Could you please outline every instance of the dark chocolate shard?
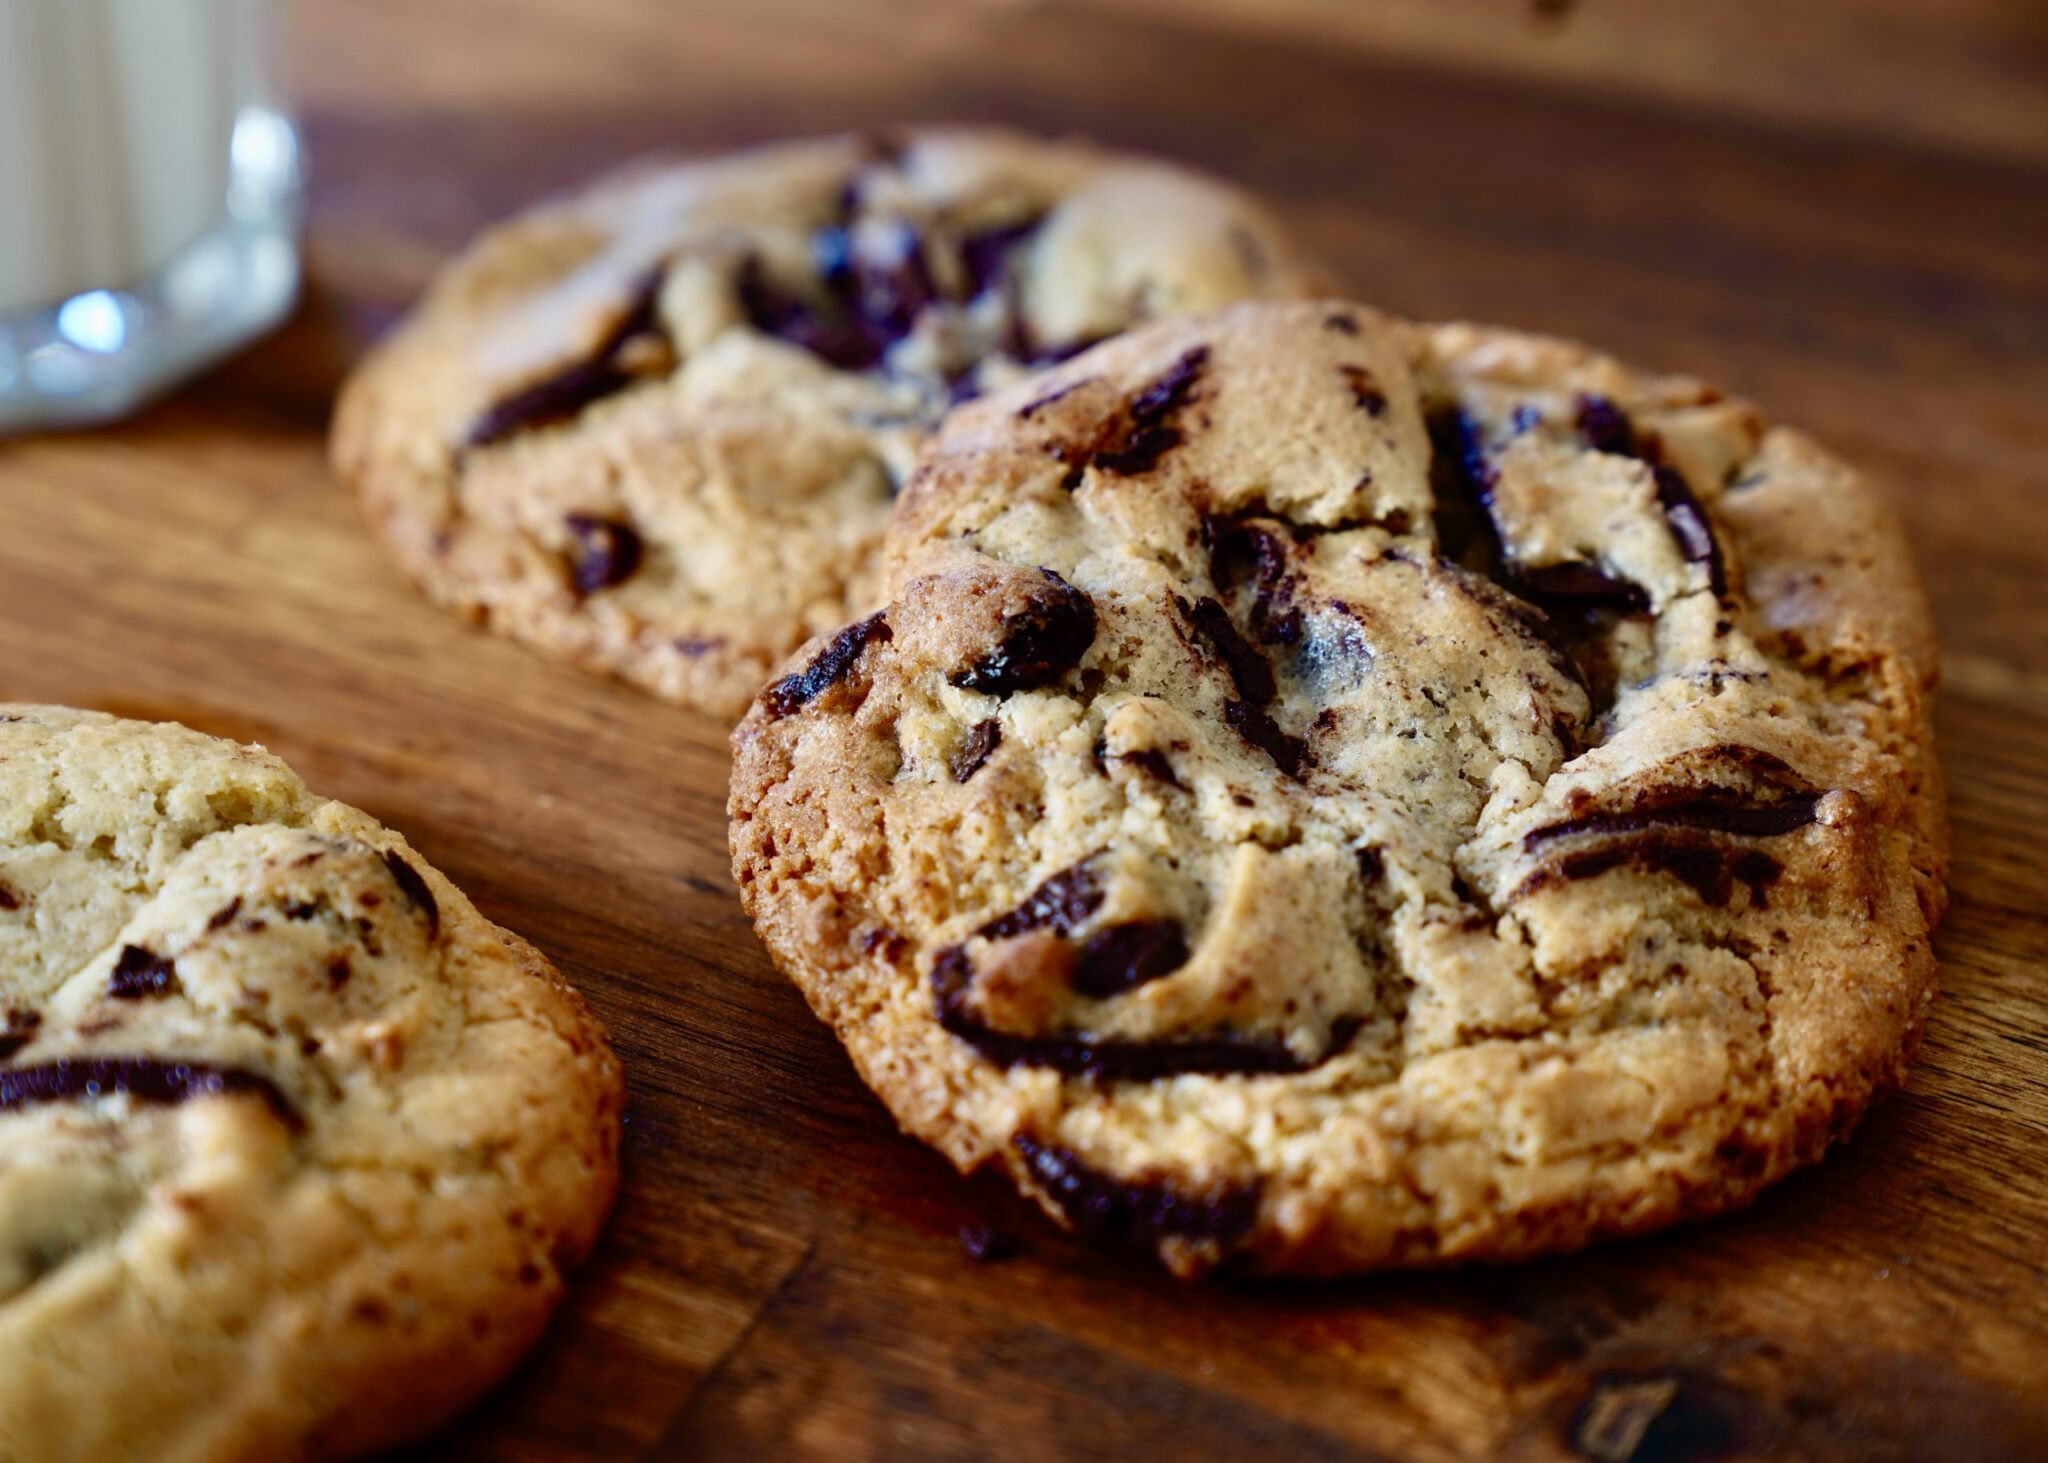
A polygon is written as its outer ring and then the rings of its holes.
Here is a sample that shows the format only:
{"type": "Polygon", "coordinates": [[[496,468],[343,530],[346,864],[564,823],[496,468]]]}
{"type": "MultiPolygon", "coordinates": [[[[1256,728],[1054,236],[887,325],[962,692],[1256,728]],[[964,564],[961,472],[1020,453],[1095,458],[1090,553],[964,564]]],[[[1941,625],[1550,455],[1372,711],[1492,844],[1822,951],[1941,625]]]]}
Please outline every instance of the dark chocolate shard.
{"type": "Polygon", "coordinates": [[[1224,709],[1226,722],[1249,743],[1266,752],[1283,772],[1291,777],[1299,774],[1305,751],[1304,740],[1285,733],[1264,709],[1241,700],[1227,701],[1224,709]]]}
{"type": "Polygon", "coordinates": [[[1706,797],[1640,807],[1629,811],[1592,813],[1538,828],[1523,836],[1523,850],[1530,853],[1557,839],[1585,835],[1610,837],[1634,835],[1656,828],[1684,828],[1743,837],[1773,837],[1788,834],[1814,823],[1820,794],[1804,792],[1768,804],[1706,797]]]}
{"type": "Polygon", "coordinates": [[[1116,761],[1137,767],[1153,779],[1177,789],[1185,789],[1167,755],[1158,748],[1146,748],[1116,754],[1116,761]]]}
{"type": "Polygon", "coordinates": [[[660,275],[649,274],[637,289],[627,313],[587,359],[572,364],[499,400],[477,417],[465,439],[465,447],[476,448],[496,443],[522,431],[573,416],[589,405],[624,388],[637,378],[621,361],[627,347],[634,339],[660,331],[656,305],[660,275]]]}
{"type": "Polygon", "coordinates": [[[1757,849],[1725,845],[1695,831],[1652,829],[1628,839],[1567,854],[1554,865],[1535,871],[1514,893],[1516,899],[1552,884],[1591,878],[1623,866],[1672,875],[1690,887],[1708,906],[1725,907],[1737,881],[1748,887],[1753,905],[1764,905],[1768,887],[1784,872],[1782,863],[1757,849]]]}
{"type": "Polygon", "coordinates": [[[877,363],[888,343],[875,337],[847,308],[844,297],[849,288],[850,273],[842,269],[826,278],[841,285],[836,297],[813,299],[785,289],[769,279],[759,260],[751,257],[740,267],[736,283],[740,303],[750,325],[760,331],[798,346],[843,370],[864,370],[877,363]]]}
{"type": "Polygon", "coordinates": [[[1134,476],[1151,470],[1165,453],[1179,444],[1183,436],[1173,420],[1190,399],[1210,356],[1207,346],[1195,346],[1183,354],[1169,369],[1132,399],[1127,406],[1122,430],[1094,449],[1088,463],[1104,472],[1134,476]]]}
{"type": "Polygon", "coordinates": [[[888,642],[893,636],[884,610],[841,629],[804,669],[784,677],[763,693],[763,704],[770,718],[779,718],[793,713],[845,677],[871,642],[888,642]]]}
{"type": "Polygon", "coordinates": [[[966,782],[982,767],[1001,742],[1002,734],[1000,724],[993,718],[987,718],[977,723],[970,731],[959,754],[952,764],[952,774],[956,782],[966,782]]]}
{"type": "Polygon", "coordinates": [[[1658,498],[1671,532],[1685,559],[1706,568],[1711,590],[1719,598],[1727,593],[1726,569],[1719,545],[1704,508],[1683,478],[1675,469],[1660,465],[1653,468],[1658,498]]]}
{"type": "Polygon", "coordinates": [[[1527,592],[1543,600],[1568,601],[1634,613],[1646,611],[1650,604],[1649,597],[1639,585],[1607,573],[1596,565],[1582,561],[1567,561],[1555,564],[1520,568],[1514,576],[1527,592]]]}
{"type": "Polygon", "coordinates": [[[1093,603],[1086,594],[1049,569],[1039,569],[1046,584],[1026,607],[1005,617],[997,644],[973,663],[949,676],[952,685],[1001,697],[1050,684],[1081,661],[1096,636],[1097,618],[1093,603]]]}
{"type": "Polygon", "coordinates": [[[1116,996],[1182,967],[1190,956],[1185,935],[1177,920],[1153,919],[1122,922],[1096,930],[1081,944],[1070,979],[1071,988],[1083,996],[1100,999],[1116,996]]]}
{"type": "Polygon", "coordinates": [[[1176,600],[1177,606],[1201,640],[1224,665],[1240,697],[1255,705],[1262,706],[1271,702],[1277,693],[1277,684],[1268,658],[1242,636],[1222,605],[1214,598],[1202,597],[1190,604],[1184,600],[1176,600]]]}
{"type": "Polygon", "coordinates": [[[1011,264],[1015,251],[1036,233],[1043,221],[1042,216],[1033,216],[1016,223],[971,234],[960,240],[960,257],[967,280],[967,298],[971,300],[1006,282],[1011,272],[1011,264]]]}
{"type": "Polygon", "coordinates": [[[1637,459],[1652,467],[1657,496],[1674,538],[1686,560],[1706,567],[1712,591],[1719,597],[1727,590],[1725,563],[1706,511],[1681,474],[1663,461],[1660,447],[1655,438],[1643,439],[1620,407],[1603,395],[1589,394],[1579,397],[1576,420],[1581,435],[1595,451],[1637,459]]]}
{"type": "Polygon", "coordinates": [[[4,1022],[0,1022],[0,1062],[8,1061],[23,1048],[33,1041],[42,1021],[40,1013],[30,1009],[10,1007],[4,1012],[4,1022]]]}
{"type": "Polygon", "coordinates": [[[297,1129],[302,1123],[281,1090],[268,1078],[240,1068],[143,1056],[73,1057],[25,1067],[0,1069],[0,1111],[21,1109],[53,1102],[87,1100],[123,1093],[143,1103],[174,1104],[207,1097],[246,1095],[259,1096],[285,1125],[297,1129]]]}
{"type": "Polygon", "coordinates": [[[1338,368],[1357,405],[1375,417],[1383,416],[1388,406],[1388,399],[1376,383],[1370,372],[1362,366],[1347,364],[1338,368]]]}
{"type": "Polygon", "coordinates": [[[136,1000],[166,996],[181,990],[174,962],[170,957],[160,956],[143,947],[130,944],[124,947],[109,978],[107,994],[117,999],[136,1000]]]}
{"type": "Polygon", "coordinates": [[[1096,912],[1106,896],[1094,871],[1092,855],[1048,877],[1013,910],[988,922],[975,932],[982,937],[992,940],[1008,938],[1037,929],[1049,929],[1061,934],[1071,933],[1096,912]]]}
{"type": "Polygon", "coordinates": [[[587,595],[623,582],[639,568],[644,556],[644,545],[638,532],[627,522],[574,512],[564,520],[574,542],[571,558],[571,579],[578,592],[587,595]]]}
{"type": "Polygon", "coordinates": [[[380,856],[397,887],[424,922],[430,939],[438,936],[440,925],[438,904],[426,880],[414,866],[394,851],[384,850],[380,856]]]}
{"type": "Polygon", "coordinates": [[[1256,1188],[1225,1186],[1200,1195],[1181,1194],[1162,1180],[1133,1181],[1115,1178],[1089,1166],[1069,1150],[1044,1144],[1028,1133],[1018,1133],[1012,1141],[1036,1185],[1043,1190],[1076,1229],[1094,1236],[1151,1248],[1170,1238],[1229,1247],[1241,1245],[1256,1225],[1260,1197],[1256,1188]]]}

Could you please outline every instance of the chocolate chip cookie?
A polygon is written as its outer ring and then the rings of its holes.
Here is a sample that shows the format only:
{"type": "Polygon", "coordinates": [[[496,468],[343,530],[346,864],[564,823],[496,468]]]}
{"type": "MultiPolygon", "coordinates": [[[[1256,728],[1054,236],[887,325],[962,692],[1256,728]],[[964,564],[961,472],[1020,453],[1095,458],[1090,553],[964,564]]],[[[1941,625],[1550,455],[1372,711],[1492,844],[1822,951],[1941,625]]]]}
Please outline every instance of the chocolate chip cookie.
{"type": "Polygon", "coordinates": [[[273,756],[189,731],[52,707],[0,705],[0,1357],[0,1459],[333,1459],[430,1431],[502,1375],[536,1338],[594,1237],[615,1186],[622,1085],[602,1032],[544,957],[488,921],[399,837],[359,811],[315,797],[273,756]]]}
{"type": "Polygon", "coordinates": [[[1696,380],[1637,373],[1577,345],[1475,326],[1417,326],[1347,303],[1249,304],[1139,330],[951,417],[895,509],[885,555],[885,607],[799,650],[737,728],[730,812],[736,877],[761,937],[905,1128],[967,1169],[994,1164],[1067,1223],[1155,1250],[1172,1269],[1329,1273],[1557,1251],[1728,1209],[1829,1147],[1900,1077],[1936,980],[1928,934],[1943,908],[1944,813],[1927,725],[1934,647],[1908,553],[1878,494],[1812,441],[1696,380]]]}
{"type": "Polygon", "coordinates": [[[736,717],[774,664],[805,639],[868,607],[878,535],[915,450],[946,409],[1151,317],[1310,290],[1311,276],[1266,211],[1227,186],[1163,163],[994,131],[942,128],[784,144],[679,166],[642,166],[491,230],[440,276],[411,320],[347,384],[336,418],[333,458],[405,568],[433,596],[551,655],[624,677],[667,699],[736,717]]]}

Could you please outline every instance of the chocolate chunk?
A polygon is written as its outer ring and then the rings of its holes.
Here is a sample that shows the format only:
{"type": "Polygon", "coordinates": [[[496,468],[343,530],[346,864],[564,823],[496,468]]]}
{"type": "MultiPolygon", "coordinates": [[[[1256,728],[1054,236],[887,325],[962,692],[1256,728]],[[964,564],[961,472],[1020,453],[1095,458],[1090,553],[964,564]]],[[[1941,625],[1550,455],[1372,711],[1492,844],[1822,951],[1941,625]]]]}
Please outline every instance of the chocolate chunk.
{"type": "Polygon", "coordinates": [[[1791,833],[1814,823],[1819,797],[1817,793],[1796,794],[1774,803],[1755,803],[1705,797],[1650,805],[1627,811],[1593,813],[1532,830],[1522,838],[1524,852],[1533,852],[1551,841],[1580,835],[1627,836],[1658,828],[1685,828],[1744,837],[1774,837],[1791,833]]]}
{"type": "Polygon", "coordinates": [[[1130,401],[1122,431],[1094,450],[1088,461],[1099,470],[1124,475],[1138,475],[1150,470],[1163,455],[1181,442],[1181,434],[1173,419],[1189,400],[1207,362],[1210,350],[1199,345],[1184,353],[1168,370],[1130,401]]]}
{"type": "Polygon", "coordinates": [[[1117,754],[1117,761],[1138,767],[1154,779],[1177,789],[1184,789],[1184,785],[1179,779],[1170,761],[1164,752],[1156,748],[1146,748],[1117,754]]]}
{"type": "Polygon", "coordinates": [[[1633,582],[1610,575],[1595,565],[1582,561],[1566,561],[1556,564],[1521,568],[1515,571],[1515,579],[1530,593],[1544,600],[1567,601],[1637,613],[1648,610],[1650,601],[1644,590],[1633,582]]]}
{"type": "Polygon", "coordinates": [[[5,1011],[4,1025],[0,1025],[0,1063],[9,1060],[32,1041],[42,1021],[40,1013],[33,1010],[11,1007],[5,1011]]]}
{"type": "Polygon", "coordinates": [[[948,677],[956,687],[1004,697],[1015,691],[1040,687],[1056,680],[1080,661],[1095,638],[1098,619],[1092,602],[1086,594],[1049,569],[1039,569],[1046,584],[1026,607],[1005,617],[997,646],[966,668],[948,677]]]}
{"type": "Polygon", "coordinates": [[[779,718],[793,713],[845,677],[871,641],[889,642],[893,634],[886,617],[886,610],[841,629],[804,670],[785,676],[763,694],[763,705],[770,717],[779,718]]]}
{"type": "Polygon", "coordinates": [[[260,1096],[282,1122],[296,1129],[301,1122],[280,1089],[267,1078],[243,1069],[141,1056],[61,1059],[28,1067],[0,1069],[0,1110],[20,1109],[42,1104],[124,1094],[142,1103],[173,1104],[204,1097],[249,1094],[260,1096]]]}
{"type": "Polygon", "coordinates": [[[0,911],[14,911],[21,908],[23,901],[18,892],[3,881],[0,881],[0,911]]]}
{"type": "Polygon", "coordinates": [[[394,851],[386,850],[380,855],[388,871],[400,891],[423,919],[430,939],[438,936],[440,925],[438,904],[425,878],[408,862],[394,851]]]}
{"type": "Polygon", "coordinates": [[[1002,737],[1000,724],[992,717],[981,721],[972,728],[958,756],[952,764],[952,774],[956,782],[966,782],[976,773],[999,745],[1002,737]]]}
{"type": "Polygon", "coordinates": [[[1080,995],[1098,999],[1110,998],[1183,967],[1190,955],[1185,936],[1177,921],[1160,919],[1123,922],[1097,930],[1081,944],[1070,979],[1071,987],[1080,995]]]}
{"type": "Polygon", "coordinates": [[[1654,437],[1644,441],[1619,407],[1606,396],[1590,394],[1579,397],[1576,421],[1581,434],[1596,451],[1639,459],[1652,468],[1657,495],[1673,536],[1686,560],[1706,567],[1711,588],[1717,596],[1726,594],[1725,564],[1705,509],[1679,472],[1662,461],[1661,447],[1654,437]]]}
{"type": "Polygon", "coordinates": [[[1576,425],[1581,435],[1593,450],[1613,455],[1640,457],[1636,436],[1629,418],[1610,398],[1600,394],[1583,394],[1577,400],[1576,425]]]}
{"type": "Polygon", "coordinates": [[[811,352],[843,370],[864,370],[878,362],[886,346],[849,313],[844,296],[850,289],[850,271],[842,269],[827,279],[840,285],[836,297],[813,300],[786,290],[769,280],[758,258],[749,258],[741,265],[736,282],[739,301],[750,325],[758,330],[811,352]]]}
{"type": "Polygon", "coordinates": [[[1275,677],[1266,656],[1244,639],[1221,604],[1216,599],[1201,597],[1190,606],[1186,600],[1176,600],[1177,606],[1200,638],[1224,665],[1240,696],[1253,704],[1262,706],[1272,701],[1277,693],[1275,677]]]}
{"type": "Polygon", "coordinates": [[[642,539],[633,527],[622,521],[576,513],[566,516],[566,525],[575,541],[571,569],[572,582],[579,593],[586,595],[616,585],[631,576],[641,564],[644,551],[642,539]]]}
{"type": "Polygon", "coordinates": [[[1356,858],[1362,884],[1369,890],[1378,887],[1386,876],[1384,853],[1380,848],[1363,844],[1356,849],[1356,858]]]}
{"type": "Polygon", "coordinates": [[[1339,367],[1339,371],[1353,395],[1355,403],[1374,417],[1382,416],[1388,408],[1388,399],[1378,387],[1371,374],[1366,368],[1357,365],[1347,364],[1339,367]]]}
{"type": "Polygon", "coordinates": [[[1199,1196],[1182,1195],[1163,1182],[1119,1180],[1094,1169],[1069,1150],[1043,1144],[1030,1134],[1018,1133],[1013,1141],[1034,1182],[1043,1189],[1077,1230],[1151,1248],[1170,1238],[1216,1243],[1227,1247],[1241,1243],[1253,1230],[1260,1200],[1256,1189],[1227,1186],[1199,1196]]]}
{"type": "Polygon", "coordinates": [[[975,933],[989,940],[1002,939],[1046,927],[1060,934],[1069,934],[1098,910],[1106,896],[1092,868],[1094,855],[1048,877],[1013,910],[986,923],[975,933]]]}
{"type": "Polygon", "coordinates": [[[110,976],[107,991],[109,996],[127,1001],[165,996],[181,989],[172,958],[159,956],[142,947],[130,944],[124,947],[110,976]]]}
{"type": "Polygon", "coordinates": [[[1286,734],[1264,709],[1244,701],[1230,700],[1224,707],[1226,722],[1248,742],[1266,752],[1280,769],[1289,776],[1298,776],[1303,759],[1305,746],[1303,740],[1286,734]]]}
{"type": "Polygon", "coordinates": [[[491,406],[473,424],[464,442],[467,447],[476,448],[496,443],[520,431],[573,416],[592,403],[622,389],[636,378],[621,362],[629,342],[660,330],[656,307],[660,275],[652,274],[640,283],[627,314],[588,358],[515,392],[491,406]]]}
{"type": "Polygon", "coordinates": [[[968,299],[974,299],[1003,282],[1009,273],[1011,259],[1016,249],[1037,232],[1042,223],[1042,216],[1034,216],[1017,223],[972,234],[962,240],[960,246],[961,261],[968,280],[968,299]]]}
{"type": "Polygon", "coordinates": [[[852,311],[884,350],[910,333],[919,314],[940,299],[918,234],[908,223],[897,220],[885,231],[886,236],[878,246],[872,234],[861,236],[851,251],[846,288],[850,291],[852,311]]]}
{"type": "Polygon", "coordinates": [[[1653,469],[1658,498],[1671,532],[1686,560],[1706,567],[1711,590],[1717,596],[1725,596],[1727,589],[1726,569],[1719,546],[1704,508],[1683,478],[1675,469],[1660,465],[1653,469]]]}
{"type": "Polygon", "coordinates": [[[213,914],[207,922],[206,929],[212,931],[221,929],[234,920],[242,908],[242,899],[237,895],[227,904],[213,914]]]}
{"type": "Polygon", "coordinates": [[[1767,888],[1783,873],[1782,863],[1759,850],[1725,846],[1704,835],[1683,831],[1665,832],[1650,829],[1623,842],[1567,854],[1552,868],[1538,870],[1514,892],[1517,898],[1553,883],[1591,878],[1624,865],[1677,877],[1713,908],[1727,905],[1737,880],[1748,887],[1754,904],[1763,905],[1767,888]]]}
{"type": "Polygon", "coordinates": [[[1208,553],[1211,578],[1219,593],[1227,593],[1248,580],[1254,580],[1262,591],[1270,592],[1284,577],[1287,566],[1287,548],[1281,537],[1260,523],[1214,517],[1204,518],[1201,530],[1208,553]]]}

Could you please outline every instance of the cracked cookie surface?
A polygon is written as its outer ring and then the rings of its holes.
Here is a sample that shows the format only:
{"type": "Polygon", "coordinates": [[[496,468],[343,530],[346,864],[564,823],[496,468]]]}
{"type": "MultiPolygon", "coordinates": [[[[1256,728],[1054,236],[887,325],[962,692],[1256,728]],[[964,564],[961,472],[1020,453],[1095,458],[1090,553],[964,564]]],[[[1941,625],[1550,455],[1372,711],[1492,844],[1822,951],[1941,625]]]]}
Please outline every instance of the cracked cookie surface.
{"type": "Polygon", "coordinates": [[[274,756],[183,729],[46,706],[0,705],[0,1356],[0,1460],[284,1459],[348,1457],[430,1431],[499,1378],[537,1337],[596,1233],[616,1183],[621,1078],[601,1031],[543,956],[487,920],[398,836],[357,810],[316,797],[274,756]]]}
{"type": "Polygon", "coordinates": [[[1943,906],[1944,812],[1927,729],[1934,649],[1908,554],[1879,497],[1808,439],[1693,380],[1636,373],[1577,345],[1474,326],[1419,326],[1342,303],[1248,305],[1145,328],[954,415],[898,503],[885,550],[885,609],[798,652],[736,731],[731,807],[735,875],[760,935],[902,1124],[965,1169],[993,1163],[1064,1221],[1157,1251],[1171,1267],[1328,1273],[1560,1250],[1727,1209],[1826,1149],[1901,1075],[1936,977],[1928,935],[1943,906]]]}
{"type": "Polygon", "coordinates": [[[794,646],[869,606],[878,536],[915,451],[945,410],[1144,320],[1249,298],[1306,294],[1313,279],[1267,212],[1232,188],[1168,164],[987,129],[931,128],[774,145],[696,163],[636,168],[491,230],[439,277],[411,320],[350,380],[336,414],[334,461],[407,571],[432,595],[549,654],[628,679],[663,697],[732,718],[794,646]]]}

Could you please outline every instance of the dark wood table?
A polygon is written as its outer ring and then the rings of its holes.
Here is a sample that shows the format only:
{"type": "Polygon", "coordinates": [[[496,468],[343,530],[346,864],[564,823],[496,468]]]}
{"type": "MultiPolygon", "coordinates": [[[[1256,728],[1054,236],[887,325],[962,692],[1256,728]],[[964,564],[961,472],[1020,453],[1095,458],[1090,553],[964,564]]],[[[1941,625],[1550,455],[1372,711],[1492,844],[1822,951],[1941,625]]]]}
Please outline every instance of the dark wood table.
{"type": "Polygon", "coordinates": [[[2048,306],[2048,11],[2020,0],[1588,0],[1576,7],[1491,0],[1071,0],[720,0],[677,6],[649,0],[324,0],[303,6],[297,40],[314,174],[308,302],[280,336],[120,429],[0,444],[0,695],[80,703],[267,743],[322,789],[397,825],[496,918],[534,938],[591,997],[631,1074],[625,1189],[607,1240],[532,1362],[423,1458],[1160,1456],[2008,1459],[2048,1455],[2048,306]],[[1084,131],[1214,167],[1265,191],[1364,298],[1421,316],[1466,315],[1587,337],[1645,365],[1695,370],[1814,430],[1887,483],[1913,528],[1939,621],[1946,671],[1939,726],[1957,830],[1944,985],[1913,1080],[1841,1152],[1735,1218],[1558,1262],[1337,1285],[1186,1284],[1064,1238],[995,1184],[964,1181],[894,1127],[755,943],[727,880],[724,729],[472,633],[419,601],[371,543],[322,463],[324,420],[340,373],[473,226],[622,154],[932,116],[1084,131]],[[987,1224],[1021,1242],[1014,1259],[977,1265],[956,1236],[987,1224]]]}

